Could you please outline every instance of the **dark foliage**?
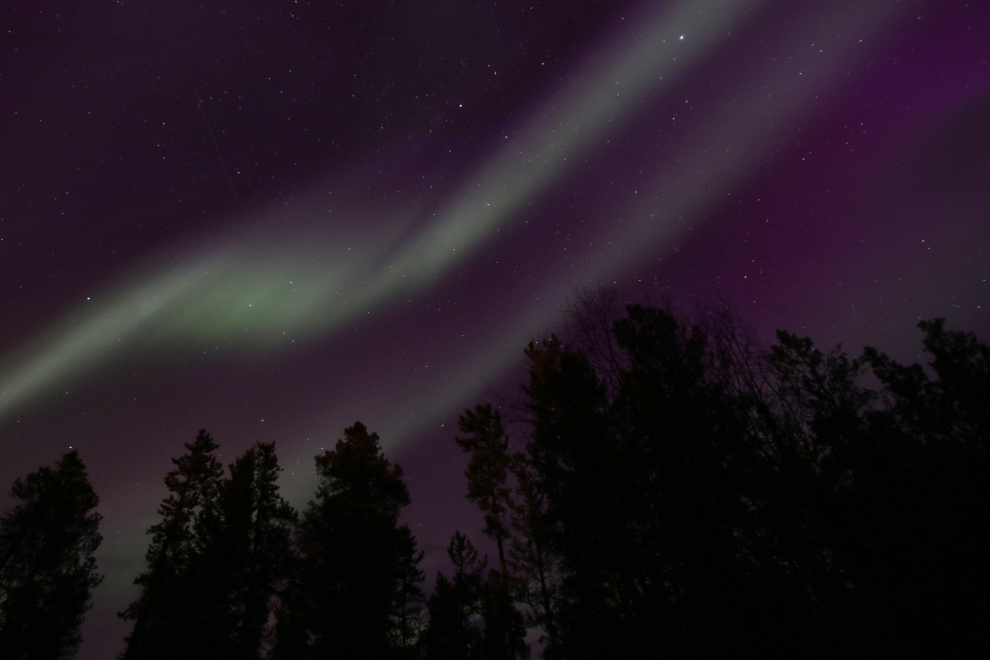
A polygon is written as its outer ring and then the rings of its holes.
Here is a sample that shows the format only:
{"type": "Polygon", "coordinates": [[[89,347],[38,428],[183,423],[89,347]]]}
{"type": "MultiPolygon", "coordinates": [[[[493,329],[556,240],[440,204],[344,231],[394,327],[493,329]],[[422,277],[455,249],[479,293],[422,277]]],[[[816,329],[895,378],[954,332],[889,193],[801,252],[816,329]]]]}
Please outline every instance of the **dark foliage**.
{"type": "Polygon", "coordinates": [[[391,465],[382,454],[376,435],[359,422],[346,429],[334,448],[315,458],[320,481],[316,499],[310,503],[298,527],[299,564],[296,578],[285,595],[280,611],[275,656],[281,658],[389,658],[398,656],[410,642],[408,628],[409,608],[420,596],[414,584],[421,575],[416,567],[420,557],[407,529],[398,525],[399,511],[411,501],[399,465],[391,465]]]}
{"type": "Polygon", "coordinates": [[[221,482],[217,506],[204,509],[197,527],[196,557],[192,567],[198,626],[196,632],[203,657],[221,657],[248,660],[260,657],[273,600],[281,591],[291,572],[292,553],[290,543],[291,530],[297,519],[297,513],[279,494],[276,482],[280,471],[273,443],[258,443],[230,465],[230,477],[221,482]]]}
{"type": "Polygon", "coordinates": [[[54,468],[44,467],[13,483],[10,495],[20,502],[0,520],[0,657],[11,660],[54,660],[73,657],[81,641],[80,628],[86,611],[90,606],[90,590],[100,584],[103,577],[97,574],[94,553],[102,540],[98,527],[101,516],[93,510],[99,501],[88,480],[84,465],[75,450],[60,457],[54,468]]]}
{"type": "Polygon", "coordinates": [[[487,581],[483,584],[480,593],[480,604],[483,625],[479,653],[479,657],[489,660],[528,660],[530,656],[530,648],[525,641],[527,630],[524,616],[516,607],[514,595],[508,587],[509,582],[500,572],[493,569],[489,573],[487,581]]]}
{"type": "Polygon", "coordinates": [[[543,646],[544,657],[553,657],[558,644],[557,621],[560,602],[560,574],[558,558],[550,546],[550,538],[544,498],[538,489],[534,473],[526,464],[523,457],[519,456],[512,468],[516,481],[516,497],[510,501],[512,524],[516,532],[510,543],[510,563],[513,572],[512,583],[518,600],[526,606],[525,613],[527,626],[540,628],[543,632],[540,639],[543,646]]]}
{"type": "Polygon", "coordinates": [[[985,657],[990,654],[990,532],[990,347],[970,333],[945,331],[942,318],[918,324],[925,333],[924,348],[932,357],[930,365],[934,380],[919,365],[903,366],[870,348],[863,354],[884,386],[889,401],[874,436],[883,440],[867,469],[863,495],[853,504],[870,517],[860,523],[868,551],[851,553],[865,558],[854,577],[860,601],[856,612],[864,639],[909,653],[962,657],[985,657]],[[881,504],[865,507],[867,497],[881,504]]]}
{"type": "Polygon", "coordinates": [[[478,505],[485,517],[485,534],[495,540],[498,550],[501,575],[508,575],[505,546],[510,536],[509,514],[511,489],[507,483],[514,456],[508,451],[508,442],[503,429],[499,412],[492,409],[491,404],[477,405],[474,411],[467,410],[459,418],[458,429],[467,436],[455,438],[458,445],[471,456],[465,473],[468,483],[468,499],[478,505]]]}
{"type": "Polygon", "coordinates": [[[230,477],[223,480],[220,462],[212,455],[218,446],[204,429],[193,443],[186,443],[187,454],[173,461],[177,467],[164,480],[171,493],[158,508],[163,519],[149,530],[153,538],[146,556],[148,570],[134,581],[142,587],[141,597],[119,616],[136,621],[122,658],[260,658],[273,601],[291,572],[290,532],[297,514],[279,494],[276,482],[279,471],[274,444],[256,444],[230,466],[230,477]]]}
{"type": "Polygon", "coordinates": [[[419,584],[425,580],[425,572],[418,567],[424,556],[424,551],[417,551],[417,542],[408,527],[403,526],[399,528],[401,536],[398,549],[397,573],[399,578],[397,588],[393,596],[393,605],[391,618],[394,625],[391,632],[393,647],[397,650],[396,657],[416,657],[417,653],[416,643],[423,627],[421,613],[425,596],[419,584]]]}
{"type": "Polygon", "coordinates": [[[455,568],[452,580],[448,580],[442,573],[438,573],[434,592],[427,601],[429,625],[419,642],[426,660],[461,660],[480,657],[482,637],[476,620],[481,611],[481,594],[488,557],[479,558],[478,553],[469,539],[458,531],[451,539],[447,552],[455,568]]]}
{"type": "Polygon", "coordinates": [[[223,466],[212,454],[219,447],[205,430],[200,430],[194,442],[185,444],[188,453],[172,461],[177,467],[164,478],[170,494],[159,506],[161,521],[147,530],[152,537],[146,556],[147,571],[136,578],[134,583],[142,587],[140,597],[118,616],[124,619],[136,621],[131,634],[125,638],[127,645],[122,655],[125,660],[166,659],[188,654],[199,623],[196,611],[200,604],[194,597],[195,584],[193,570],[196,559],[196,524],[208,510],[216,508],[223,466]]]}
{"type": "MultiPolygon", "coordinates": [[[[466,496],[479,507],[498,554],[496,570],[460,531],[449,542],[452,577],[438,572],[434,592],[425,599],[416,539],[397,519],[410,498],[399,467],[385,459],[376,435],[357,422],[332,449],[316,457],[320,488],[300,521],[277,493],[274,445],[257,445],[234,462],[224,480],[210,435],[202,432],[166,479],[170,492],[152,533],[141,597],[122,615],[135,621],[125,658],[213,657],[294,659],[512,660],[529,658],[528,629],[538,628],[544,659],[716,656],[728,648],[742,657],[945,656],[990,656],[990,347],[971,334],[945,330],[942,319],[920,323],[931,364],[903,366],[870,347],[859,357],[816,349],[811,340],[781,331],[774,346],[764,349],[738,319],[708,308],[688,320],[665,307],[630,305],[620,316],[613,295],[606,291],[579,298],[568,331],[572,346],[553,336],[524,349],[530,365],[515,427],[489,404],[462,414],[456,441],[469,456],[466,496]],[[511,452],[508,426],[525,443],[525,452],[511,452]],[[863,386],[870,372],[878,389],[863,386]]],[[[0,549],[9,554],[17,528],[14,513],[3,521],[0,549]]],[[[12,560],[0,556],[6,586],[12,560]]],[[[90,558],[82,575],[95,585],[90,558]]],[[[14,493],[31,504],[19,481],[14,493]]]]}
{"type": "Polygon", "coordinates": [[[529,615],[548,632],[545,656],[573,658],[705,655],[728,645],[743,655],[824,657],[863,651],[983,656],[990,650],[987,552],[990,548],[990,463],[987,456],[990,391],[990,349],[970,334],[945,331],[941,320],[921,323],[935,380],[920,366],[903,367],[870,348],[860,358],[815,349],[811,340],[782,332],[769,352],[760,348],[734,318],[704,309],[695,322],[685,322],[666,309],[634,305],[607,327],[609,296],[591,296],[577,311],[578,347],[568,347],[555,337],[527,348],[531,374],[522,400],[530,425],[526,467],[517,467],[517,493],[532,502],[528,508],[514,502],[515,553],[528,553],[529,615]],[[871,367],[884,389],[869,391],[860,382],[871,367]],[[539,564],[545,567],[541,597],[535,598],[539,564]]]}

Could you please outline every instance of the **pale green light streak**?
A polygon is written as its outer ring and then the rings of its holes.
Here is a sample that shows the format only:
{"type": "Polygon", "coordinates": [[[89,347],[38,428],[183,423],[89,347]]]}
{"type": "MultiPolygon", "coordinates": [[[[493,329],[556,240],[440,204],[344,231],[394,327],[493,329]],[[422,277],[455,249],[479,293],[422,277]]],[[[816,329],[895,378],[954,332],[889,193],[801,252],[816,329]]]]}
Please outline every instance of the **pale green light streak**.
{"type": "Polygon", "coordinates": [[[162,310],[188,291],[218,259],[188,260],[183,267],[157,278],[146,284],[131,287],[94,313],[81,312],[81,321],[68,323],[68,327],[56,332],[55,338],[43,337],[24,346],[18,353],[7,357],[14,365],[0,372],[0,416],[32,397],[76,374],[117,349],[117,344],[157,317],[162,310]]]}
{"type": "MultiPolygon", "coordinates": [[[[180,346],[225,342],[225,348],[264,350],[283,341],[290,331],[297,337],[326,336],[348,320],[423,287],[472,254],[541,191],[640,105],[646,95],[654,96],[730,31],[756,3],[714,1],[682,3],[651,21],[637,34],[622,39],[633,46],[618,56],[594,58],[599,65],[583,72],[551,97],[520,132],[445,207],[434,222],[397,248],[407,219],[393,223],[344,221],[352,235],[334,241],[316,230],[277,245],[250,243],[208,260],[208,274],[199,258],[185,259],[184,276],[166,276],[116,299],[120,301],[41,347],[19,351],[27,356],[18,367],[5,369],[0,378],[0,415],[6,414],[15,402],[59,383],[141,328],[140,347],[160,351],[164,340],[180,346]],[[360,247],[356,250],[344,250],[349,243],[360,247]],[[369,270],[369,262],[383,265],[369,270]],[[383,259],[394,248],[394,257],[383,259]]],[[[690,146],[682,150],[685,161],[667,172],[678,185],[658,191],[665,199],[664,221],[649,221],[645,207],[621,240],[623,261],[654,248],[657,240],[673,238],[684,227],[673,221],[672,214],[691,215],[701,207],[690,200],[692,159],[698,160],[698,151],[690,146]]],[[[710,162],[706,185],[723,185],[768,148],[767,138],[751,130],[731,130],[729,118],[716,116],[707,128],[721,133],[748,157],[710,162]]],[[[777,109],[785,115],[807,100],[799,94],[799,99],[777,109]]],[[[751,117],[762,110],[756,103],[744,113],[751,117]]],[[[307,214],[297,206],[296,218],[307,214]]]]}
{"type": "MultiPolygon", "coordinates": [[[[686,234],[691,224],[700,228],[698,220],[724,202],[709,192],[715,190],[724,196],[767,160],[784,141],[793,139],[800,121],[814,121],[815,111],[807,112],[817,97],[825,97],[855,61],[859,40],[849,38],[843,48],[835,48],[823,58],[812,51],[794,61],[794,77],[802,80],[777,79],[771,98],[754,94],[753,90],[766,89],[772,66],[753,71],[725,94],[730,98],[746,99],[737,105],[717,109],[655,170],[652,200],[645,190],[627,210],[633,221],[612,227],[626,227],[610,239],[615,256],[589,261],[587,266],[568,272],[567,281],[549,280],[534,289],[530,304],[507,321],[501,337],[522,337],[528,330],[545,327],[548,315],[562,308],[574,282],[610,281],[614,273],[654,256],[659,246],[669,245],[686,234]],[[777,125],[794,129],[789,131],[766,131],[768,117],[777,125]]],[[[398,444],[420,432],[423,424],[450,413],[451,403],[478,389],[480,382],[497,379],[521,354],[522,346],[494,339],[481,342],[483,358],[466,370],[459,362],[444,376],[449,385],[429,394],[411,392],[408,409],[422,411],[415,426],[397,429],[392,441],[398,444]]],[[[814,22],[805,32],[789,35],[789,41],[781,44],[780,53],[799,52],[799,46],[812,43],[828,31],[878,35],[878,23],[889,8],[849,6],[843,15],[831,15],[831,20],[814,22]]],[[[395,412],[381,410],[384,419],[395,412]]]]}
{"type": "Polygon", "coordinates": [[[519,137],[510,141],[440,215],[440,220],[406,245],[391,265],[391,272],[383,272],[369,284],[368,293],[374,297],[385,296],[394,288],[394,272],[406,276],[405,287],[428,285],[437,274],[468,257],[569,166],[629,114],[639,108],[648,87],[651,95],[671,84],[695,60],[704,54],[759,3],[718,0],[679,2],[673,9],[644,20],[646,28],[636,33],[623,32],[620,39],[589,60],[602,63],[576,77],[539,109],[519,137]],[[617,57],[604,54],[621,48],[625,51],[617,57]]]}
{"type": "MultiPolygon", "coordinates": [[[[654,254],[658,246],[670,245],[687,236],[690,227],[701,229],[701,217],[736,197],[728,195],[771,159],[775,150],[792,145],[802,121],[807,125],[813,124],[819,111],[814,104],[830,97],[827,92],[838,85],[845,73],[855,66],[857,51],[863,51],[862,41],[852,35],[868,35],[878,40],[880,21],[890,22],[890,5],[850,3],[818,20],[809,20],[804,31],[788,33],[777,51],[777,60],[788,60],[787,74],[772,76],[770,64],[738,80],[734,88],[725,90],[724,96],[729,99],[741,99],[739,103],[721,105],[712,110],[653,173],[654,182],[625,210],[634,221],[622,224],[623,229],[611,238],[612,262],[635,264],[654,254]],[[831,39],[828,54],[806,47],[834,34],[846,35],[844,41],[831,39]]],[[[908,2],[896,8],[901,12],[910,11],[912,3],[908,2]]]]}
{"type": "MultiPolygon", "coordinates": [[[[27,358],[0,374],[0,417],[18,402],[52,387],[82,369],[140,327],[146,331],[147,349],[160,349],[159,342],[165,337],[196,343],[223,340],[233,347],[264,347],[280,340],[283,333],[327,334],[361,311],[367,311],[397,294],[419,289],[473,252],[553,179],[633,108],[646,87],[667,84],[716,41],[755,3],[693,0],[653,18],[639,34],[622,36],[634,46],[616,57],[599,57],[603,64],[579,76],[551,98],[517,138],[510,141],[440,215],[439,220],[399,249],[395,258],[365,279],[365,269],[340,255],[312,248],[327,241],[316,234],[275,247],[243,247],[231,254],[209,259],[206,267],[198,257],[186,261],[179,275],[169,274],[116,298],[116,302],[41,346],[18,351],[27,358]]],[[[366,225],[378,236],[382,226],[366,225]]]]}

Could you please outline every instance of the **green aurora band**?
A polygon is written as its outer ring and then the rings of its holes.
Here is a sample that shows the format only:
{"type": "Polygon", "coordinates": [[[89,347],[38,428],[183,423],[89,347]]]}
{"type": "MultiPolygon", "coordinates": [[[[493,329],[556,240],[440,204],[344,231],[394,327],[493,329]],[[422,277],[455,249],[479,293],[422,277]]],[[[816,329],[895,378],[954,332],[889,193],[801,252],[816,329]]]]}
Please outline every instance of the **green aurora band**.
{"type": "MultiPolygon", "coordinates": [[[[124,350],[165,357],[175,350],[199,350],[223,343],[224,348],[256,353],[283,345],[287,337],[305,341],[323,340],[360,314],[367,314],[433,286],[449,270],[475,254],[530,203],[650,100],[661,100],[672,84],[737,28],[756,20],[760,1],[696,0],[680,2],[668,11],[630,21],[639,30],[624,31],[587,61],[593,62],[549,97],[527,122],[436,215],[435,222],[408,235],[415,213],[379,221],[369,210],[334,214],[361,218],[361,222],[313,223],[314,214],[321,214],[314,196],[299,202],[287,213],[301,229],[277,241],[227,239],[225,250],[208,248],[166,261],[161,257],[128,278],[136,283],[98,297],[76,312],[77,317],[28,342],[5,359],[0,374],[0,418],[10,415],[24,403],[50,394],[124,350]]],[[[524,311],[497,331],[500,336],[515,336],[543,323],[549,313],[562,306],[573,282],[606,279],[619,268],[644,261],[660,247],[675,244],[751,172],[758,170],[785,137],[756,130],[771,115],[778,126],[797,126],[822,90],[828,89],[863,48],[854,35],[869,34],[877,11],[852,6],[817,23],[813,33],[788,35],[779,52],[814,41],[814,35],[828,30],[850,35],[844,51],[821,56],[805,49],[793,68],[795,80],[772,80],[767,70],[749,72],[726,97],[743,100],[710,112],[704,124],[656,163],[651,190],[643,190],[615,213],[624,220],[611,229],[609,258],[589,258],[582,273],[569,272],[567,282],[545,282],[524,311]],[[752,89],[772,88],[770,96],[753,94],[752,89]]],[[[410,437],[483,379],[494,378],[518,352],[518,346],[488,337],[485,350],[463,364],[436,391],[413,393],[405,408],[419,411],[416,424],[398,423],[403,436],[410,437]]]]}

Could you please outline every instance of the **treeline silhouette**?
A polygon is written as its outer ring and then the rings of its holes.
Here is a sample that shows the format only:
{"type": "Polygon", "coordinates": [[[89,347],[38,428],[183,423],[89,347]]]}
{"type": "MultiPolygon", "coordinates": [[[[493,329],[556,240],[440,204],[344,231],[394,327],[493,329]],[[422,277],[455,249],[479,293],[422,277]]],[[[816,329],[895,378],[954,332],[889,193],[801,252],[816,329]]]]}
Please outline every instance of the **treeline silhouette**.
{"type": "MultiPolygon", "coordinates": [[[[520,394],[464,411],[456,441],[467,456],[467,496],[480,510],[497,555],[489,559],[459,530],[447,548],[454,574],[438,573],[430,597],[423,592],[422,551],[399,515],[410,499],[401,468],[384,458],[377,435],[357,421],[331,449],[316,457],[319,489],[300,516],[279,494],[275,445],[259,443],[233,461],[225,477],[212,437],[203,430],[175,460],[148,549],[139,598],[119,615],[134,624],[121,659],[209,658],[299,660],[323,658],[508,659],[531,657],[530,641],[546,659],[710,656],[728,650],[737,656],[834,657],[845,655],[990,657],[990,347],[970,333],[945,330],[942,319],[919,323],[930,366],[902,365],[869,347],[857,358],[783,331],[770,349],[763,347],[737,318],[708,307],[688,317],[661,305],[630,305],[620,312],[613,291],[601,290],[581,296],[570,312],[564,342],[556,336],[526,346],[530,375],[520,394]]],[[[12,495],[22,502],[0,521],[0,654],[4,658],[63,658],[75,652],[90,589],[100,583],[91,554],[99,544],[97,502],[75,451],[15,484],[12,495]]]]}

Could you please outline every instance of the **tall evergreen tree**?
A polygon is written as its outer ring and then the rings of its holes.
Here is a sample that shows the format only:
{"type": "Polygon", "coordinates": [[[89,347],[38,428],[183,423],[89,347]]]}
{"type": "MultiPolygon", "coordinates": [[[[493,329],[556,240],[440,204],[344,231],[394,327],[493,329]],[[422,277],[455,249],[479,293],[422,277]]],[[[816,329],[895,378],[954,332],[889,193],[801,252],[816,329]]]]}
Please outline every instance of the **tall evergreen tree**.
{"type": "Polygon", "coordinates": [[[434,593],[427,600],[429,624],[420,641],[425,660],[468,660],[482,657],[482,635],[476,620],[481,611],[482,605],[481,601],[485,570],[487,566],[487,556],[480,558],[473,544],[466,536],[457,531],[451,539],[446,553],[456,569],[451,580],[438,571],[434,593]]]}
{"type": "Polygon", "coordinates": [[[394,594],[392,617],[394,625],[392,643],[399,650],[398,657],[416,657],[416,643],[423,628],[422,619],[422,605],[425,601],[425,596],[419,584],[425,579],[425,573],[418,567],[424,556],[424,551],[417,551],[417,542],[408,527],[404,526],[399,528],[401,536],[398,558],[399,587],[394,594]]]}
{"type": "Polygon", "coordinates": [[[300,573],[283,604],[276,650],[277,657],[312,658],[394,658],[397,621],[393,615],[411,574],[410,565],[416,563],[415,546],[408,542],[408,534],[398,524],[399,511],[411,501],[399,465],[391,465],[381,452],[377,436],[359,422],[348,428],[333,449],[315,458],[320,481],[316,499],[310,503],[299,525],[297,540],[300,556],[300,573]]]}
{"type": "Polygon", "coordinates": [[[205,657],[222,657],[248,660],[260,656],[274,597],[280,592],[290,574],[292,563],[290,533],[298,515],[279,493],[277,478],[280,471],[273,443],[258,443],[230,464],[230,476],[222,481],[216,506],[203,510],[196,523],[196,551],[191,573],[194,584],[190,587],[196,603],[198,628],[194,637],[197,641],[197,653],[205,657]]]}
{"type": "Polygon", "coordinates": [[[468,499],[476,503],[483,513],[485,522],[484,533],[495,541],[498,553],[499,570],[491,570],[482,590],[484,628],[481,653],[484,658],[510,659],[517,657],[529,657],[530,649],[526,643],[524,618],[515,606],[516,596],[523,596],[524,586],[509,569],[514,565],[507,556],[512,536],[512,512],[518,508],[512,498],[512,489],[508,482],[513,465],[520,463],[523,455],[510,453],[507,436],[502,425],[500,413],[488,403],[466,411],[459,419],[459,430],[467,436],[456,438],[457,443],[470,458],[465,474],[468,482],[468,499]]]}
{"type": "Polygon", "coordinates": [[[501,421],[500,413],[489,404],[478,404],[474,411],[468,410],[459,417],[458,424],[460,432],[468,435],[456,438],[457,443],[470,458],[465,474],[468,482],[468,499],[478,505],[484,515],[485,524],[484,533],[496,541],[500,574],[508,581],[508,569],[505,547],[511,535],[510,509],[512,488],[507,483],[513,459],[501,421]]]}
{"type": "Polygon", "coordinates": [[[75,450],[62,456],[53,468],[43,467],[23,479],[15,480],[10,495],[21,502],[0,519],[0,657],[11,660],[54,660],[73,657],[81,641],[80,628],[90,603],[90,590],[101,583],[93,554],[103,539],[97,529],[102,516],[94,510],[99,501],[88,480],[84,465],[75,450]]]}
{"type": "Polygon", "coordinates": [[[516,533],[510,541],[509,554],[515,584],[520,599],[529,606],[528,625],[542,627],[543,658],[553,658],[558,647],[557,616],[560,600],[560,580],[559,559],[551,550],[544,499],[537,486],[535,473],[526,465],[524,458],[520,456],[514,461],[513,470],[516,477],[516,496],[511,502],[511,520],[516,533]]]}
{"type": "Polygon", "coordinates": [[[527,630],[524,616],[517,608],[513,592],[508,589],[505,577],[498,571],[492,569],[482,586],[480,594],[480,604],[482,616],[481,642],[479,656],[485,660],[529,660],[531,650],[526,641],[527,630]]]}
{"type": "Polygon", "coordinates": [[[153,539],[146,553],[147,570],[134,580],[141,588],[140,598],[117,616],[136,622],[132,631],[125,639],[127,644],[122,656],[125,660],[164,659],[187,656],[196,647],[191,642],[200,626],[196,616],[201,603],[194,598],[192,577],[197,548],[194,528],[201,512],[216,510],[223,468],[213,453],[219,447],[205,430],[200,430],[193,443],[185,443],[187,453],[173,461],[176,467],[164,479],[170,495],[163,500],[159,508],[160,521],[147,530],[153,539]]]}
{"type": "MultiPolygon", "coordinates": [[[[291,531],[298,518],[297,513],[279,493],[276,481],[281,468],[278,464],[274,443],[259,443],[240,460],[247,464],[242,468],[252,479],[252,491],[246,561],[242,569],[241,588],[234,593],[234,610],[238,617],[238,626],[235,634],[237,658],[257,658],[271,613],[272,600],[284,587],[291,574],[293,563],[291,543],[291,531]]],[[[231,487],[235,486],[233,472],[235,464],[232,468],[231,487]]]]}

